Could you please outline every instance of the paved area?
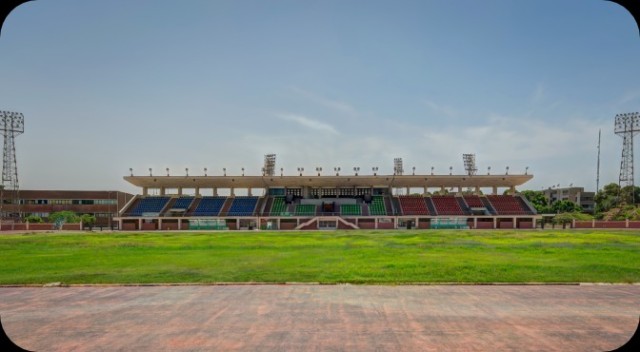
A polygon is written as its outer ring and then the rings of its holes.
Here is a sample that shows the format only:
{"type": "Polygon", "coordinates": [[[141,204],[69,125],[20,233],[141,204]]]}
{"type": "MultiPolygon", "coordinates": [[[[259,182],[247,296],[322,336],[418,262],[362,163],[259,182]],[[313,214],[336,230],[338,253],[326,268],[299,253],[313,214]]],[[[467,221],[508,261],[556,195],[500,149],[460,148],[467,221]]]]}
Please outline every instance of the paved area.
{"type": "Polygon", "coordinates": [[[465,351],[602,351],[615,349],[625,343],[635,331],[640,315],[640,285],[590,286],[395,286],[233,285],[227,286],[18,288],[0,288],[0,313],[5,330],[14,342],[26,349],[38,351],[190,351],[235,350],[258,351],[428,351],[456,350],[465,351]]]}

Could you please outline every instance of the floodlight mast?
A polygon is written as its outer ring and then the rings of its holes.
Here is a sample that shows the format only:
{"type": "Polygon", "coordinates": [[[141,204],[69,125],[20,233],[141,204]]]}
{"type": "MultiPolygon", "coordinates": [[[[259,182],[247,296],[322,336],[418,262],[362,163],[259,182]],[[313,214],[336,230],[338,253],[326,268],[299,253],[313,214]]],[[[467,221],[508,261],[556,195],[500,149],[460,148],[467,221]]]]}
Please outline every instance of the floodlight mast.
{"type": "MultiPolygon", "coordinates": [[[[16,211],[10,216],[18,220],[22,217],[20,204],[18,175],[15,142],[15,137],[20,134],[24,133],[24,117],[22,113],[5,111],[0,111],[0,129],[2,132],[4,141],[3,156],[2,184],[3,198],[0,202],[0,208],[4,202],[4,191],[10,191],[9,204],[14,204],[16,211]]],[[[0,218],[6,215],[0,210],[0,218]]]]}
{"type": "Polygon", "coordinates": [[[403,166],[403,162],[402,158],[394,158],[394,175],[403,175],[403,170],[404,172],[403,166]]]}
{"type": "Polygon", "coordinates": [[[623,145],[619,179],[620,195],[623,201],[626,199],[631,200],[631,204],[635,204],[634,189],[634,175],[633,152],[633,138],[640,130],[640,115],[637,111],[632,113],[625,113],[616,115],[615,120],[615,134],[621,136],[623,139],[623,145]],[[627,189],[623,191],[624,187],[627,189]]]}
{"type": "Polygon", "coordinates": [[[465,169],[468,175],[471,176],[476,175],[477,171],[477,168],[475,162],[475,154],[463,154],[463,160],[465,169]]]}
{"type": "Polygon", "coordinates": [[[275,175],[276,165],[276,154],[266,154],[264,157],[264,167],[263,165],[264,171],[264,175],[267,176],[273,176],[275,175]]]}

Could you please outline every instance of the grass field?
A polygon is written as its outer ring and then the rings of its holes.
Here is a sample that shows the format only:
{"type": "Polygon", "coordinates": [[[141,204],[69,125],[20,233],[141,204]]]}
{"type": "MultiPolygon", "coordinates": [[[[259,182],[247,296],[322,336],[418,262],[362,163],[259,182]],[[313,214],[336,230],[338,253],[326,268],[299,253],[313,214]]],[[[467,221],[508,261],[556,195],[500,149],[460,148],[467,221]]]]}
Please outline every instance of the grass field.
{"type": "Polygon", "coordinates": [[[178,283],[257,282],[382,283],[387,284],[429,282],[481,283],[488,282],[640,282],[640,233],[629,231],[478,231],[432,230],[428,231],[409,231],[255,232],[163,233],[104,233],[0,235],[0,284],[42,284],[52,282],[73,283],[178,283]]]}

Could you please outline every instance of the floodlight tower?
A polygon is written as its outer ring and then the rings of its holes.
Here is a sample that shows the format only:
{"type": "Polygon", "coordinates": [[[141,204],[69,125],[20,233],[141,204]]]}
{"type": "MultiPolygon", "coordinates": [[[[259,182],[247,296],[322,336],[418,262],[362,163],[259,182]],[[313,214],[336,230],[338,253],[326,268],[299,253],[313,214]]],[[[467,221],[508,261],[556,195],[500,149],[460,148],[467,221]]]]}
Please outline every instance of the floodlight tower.
{"type": "Polygon", "coordinates": [[[403,162],[402,158],[394,158],[394,175],[403,175],[403,162]]]}
{"type": "Polygon", "coordinates": [[[624,199],[631,199],[632,203],[635,203],[634,194],[634,177],[633,154],[633,138],[640,130],[640,115],[637,111],[633,113],[616,114],[615,121],[615,133],[623,138],[623,145],[619,179],[620,195],[624,199]],[[622,189],[628,186],[632,186],[627,188],[626,192],[631,194],[623,194],[622,189]]]}
{"type": "Polygon", "coordinates": [[[463,154],[463,160],[465,169],[468,175],[471,176],[476,175],[477,171],[477,168],[475,162],[475,154],[463,154]]]}
{"type": "MultiPolygon", "coordinates": [[[[24,133],[24,117],[22,113],[5,111],[0,111],[0,130],[2,130],[4,143],[3,154],[2,187],[3,191],[7,189],[10,193],[9,197],[9,204],[15,204],[17,211],[17,217],[20,218],[21,214],[19,200],[19,188],[15,141],[15,137],[20,134],[24,133]]],[[[3,194],[0,204],[5,202],[3,194]]]]}
{"type": "Polygon", "coordinates": [[[275,175],[276,163],[276,154],[268,154],[264,156],[264,166],[263,168],[265,177],[266,176],[273,176],[275,175]]]}

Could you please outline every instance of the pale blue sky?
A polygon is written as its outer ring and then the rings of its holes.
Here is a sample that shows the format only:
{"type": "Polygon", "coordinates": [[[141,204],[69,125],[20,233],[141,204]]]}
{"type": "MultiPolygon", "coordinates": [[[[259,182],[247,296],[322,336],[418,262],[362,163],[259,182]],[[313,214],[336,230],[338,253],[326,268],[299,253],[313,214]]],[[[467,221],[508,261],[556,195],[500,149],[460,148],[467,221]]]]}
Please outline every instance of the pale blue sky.
{"type": "Polygon", "coordinates": [[[404,157],[406,171],[415,165],[418,173],[427,173],[433,165],[437,173],[463,172],[461,153],[475,153],[480,171],[503,172],[508,164],[512,172],[523,172],[528,165],[535,178],[523,188],[538,189],[555,184],[595,187],[597,131],[603,128],[601,184],[617,182],[622,140],[613,134],[614,114],[640,110],[640,36],[631,15],[618,5],[601,0],[333,1],[282,1],[40,0],[20,6],[6,20],[0,39],[0,109],[24,112],[27,132],[16,139],[21,187],[27,189],[115,189],[137,192],[121,179],[131,166],[136,174],[157,173],[183,174],[186,166],[191,174],[222,173],[223,166],[234,175],[244,166],[248,173],[259,174],[264,154],[274,152],[286,174],[295,174],[295,167],[351,170],[355,165],[369,173],[371,166],[379,166],[381,172],[390,174],[394,157],[404,157]]]}

